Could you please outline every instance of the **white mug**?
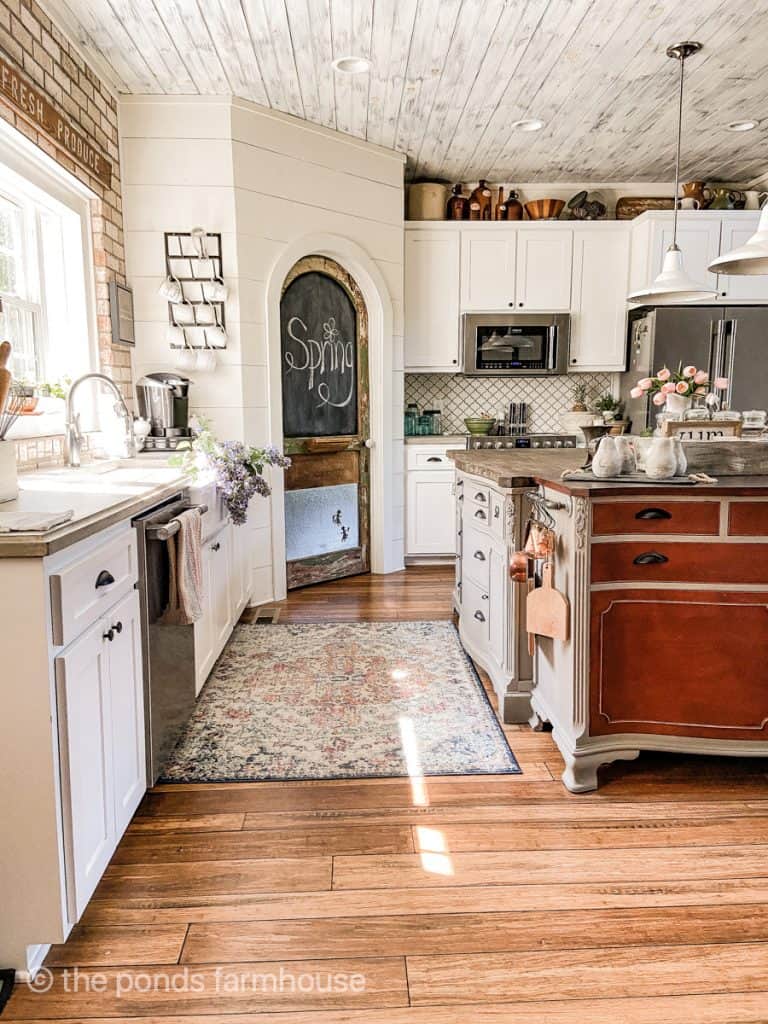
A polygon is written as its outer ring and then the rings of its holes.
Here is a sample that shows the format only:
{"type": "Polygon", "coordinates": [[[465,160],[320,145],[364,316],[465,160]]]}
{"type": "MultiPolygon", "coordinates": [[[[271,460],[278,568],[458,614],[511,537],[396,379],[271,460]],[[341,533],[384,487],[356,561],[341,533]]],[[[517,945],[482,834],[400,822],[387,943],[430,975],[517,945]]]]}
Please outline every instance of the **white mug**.
{"type": "Polygon", "coordinates": [[[700,204],[697,199],[690,197],[685,197],[679,200],[679,208],[683,210],[696,210],[700,209],[700,204]]]}
{"type": "Polygon", "coordinates": [[[205,347],[197,350],[195,354],[195,370],[202,372],[211,372],[216,369],[217,363],[217,357],[216,352],[212,348],[208,346],[207,335],[205,338],[205,347]]]}
{"type": "Polygon", "coordinates": [[[760,210],[763,204],[768,197],[768,193],[754,190],[744,191],[745,201],[744,209],[749,210],[760,210]]]}
{"type": "Polygon", "coordinates": [[[183,302],[184,298],[182,284],[170,273],[163,282],[158,290],[160,295],[169,301],[175,303],[183,302]]]}
{"type": "Polygon", "coordinates": [[[214,302],[225,302],[228,296],[228,289],[224,282],[214,280],[207,289],[207,296],[209,301],[214,302]]]}

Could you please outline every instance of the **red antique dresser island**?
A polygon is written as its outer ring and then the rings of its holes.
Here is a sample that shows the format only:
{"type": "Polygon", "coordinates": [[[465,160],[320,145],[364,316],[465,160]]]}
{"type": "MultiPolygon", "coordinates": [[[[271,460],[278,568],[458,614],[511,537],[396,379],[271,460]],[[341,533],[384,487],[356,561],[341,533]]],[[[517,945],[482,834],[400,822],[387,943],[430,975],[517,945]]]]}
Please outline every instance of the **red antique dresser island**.
{"type": "Polygon", "coordinates": [[[570,629],[567,641],[537,637],[531,723],[535,729],[547,720],[567,765],[562,780],[573,793],[596,789],[598,766],[615,760],[636,758],[641,750],[768,757],[768,477],[722,477],[717,484],[695,486],[596,484],[539,478],[539,487],[555,507],[557,539],[554,582],[570,601],[570,629]]]}

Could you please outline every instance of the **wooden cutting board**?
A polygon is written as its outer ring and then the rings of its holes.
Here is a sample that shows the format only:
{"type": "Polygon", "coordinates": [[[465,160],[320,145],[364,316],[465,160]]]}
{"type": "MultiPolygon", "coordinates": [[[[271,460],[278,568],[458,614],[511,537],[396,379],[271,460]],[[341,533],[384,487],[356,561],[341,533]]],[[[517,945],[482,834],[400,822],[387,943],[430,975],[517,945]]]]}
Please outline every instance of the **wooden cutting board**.
{"type": "Polygon", "coordinates": [[[563,641],[568,640],[569,628],[569,603],[566,597],[553,586],[553,563],[545,562],[542,571],[542,586],[529,592],[526,607],[526,626],[528,633],[544,636],[563,641]]]}

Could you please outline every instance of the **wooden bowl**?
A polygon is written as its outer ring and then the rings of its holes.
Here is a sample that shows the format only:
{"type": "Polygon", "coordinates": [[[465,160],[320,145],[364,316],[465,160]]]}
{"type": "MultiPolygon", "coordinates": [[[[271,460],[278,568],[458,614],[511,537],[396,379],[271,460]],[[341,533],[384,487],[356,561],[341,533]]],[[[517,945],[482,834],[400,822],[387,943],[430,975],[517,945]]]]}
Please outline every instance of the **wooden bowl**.
{"type": "Polygon", "coordinates": [[[536,220],[541,219],[558,219],[565,206],[565,201],[560,199],[539,199],[525,203],[525,209],[530,219],[536,220]]]}

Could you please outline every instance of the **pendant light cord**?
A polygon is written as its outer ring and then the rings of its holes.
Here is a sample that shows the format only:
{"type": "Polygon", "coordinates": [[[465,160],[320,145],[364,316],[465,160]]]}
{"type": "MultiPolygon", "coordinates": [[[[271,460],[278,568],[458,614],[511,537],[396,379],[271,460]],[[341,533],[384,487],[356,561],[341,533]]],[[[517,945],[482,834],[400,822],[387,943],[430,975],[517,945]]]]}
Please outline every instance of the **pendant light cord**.
{"type": "Polygon", "coordinates": [[[685,56],[681,53],[679,57],[680,65],[680,73],[679,94],[677,140],[675,171],[674,204],[673,237],[672,244],[673,248],[677,248],[677,238],[678,216],[679,198],[678,200],[680,172],[683,105],[684,73],[685,56]]]}

